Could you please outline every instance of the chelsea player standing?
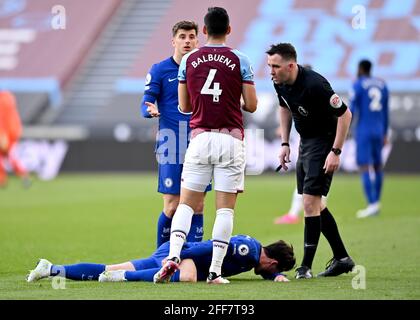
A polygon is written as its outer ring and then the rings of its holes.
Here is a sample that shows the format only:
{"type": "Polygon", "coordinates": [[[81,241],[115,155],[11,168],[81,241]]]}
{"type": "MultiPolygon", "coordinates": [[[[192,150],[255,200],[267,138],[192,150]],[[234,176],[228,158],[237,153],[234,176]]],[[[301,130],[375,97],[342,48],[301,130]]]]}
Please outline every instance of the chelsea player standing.
{"type": "MultiPolygon", "coordinates": [[[[159,130],[156,143],[156,155],[158,162],[158,192],[163,194],[164,207],[157,224],[157,247],[169,240],[172,218],[179,203],[180,188],[182,165],[188,142],[190,113],[183,113],[178,106],[178,70],[181,59],[184,55],[197,47],[198,43],[198,25],[192,21],[179,21],[172,27],[172,45],[175,51],[172,56],[152,66],[146,77],[145,90],[141,106],[142,115],[146,118],[159,118],[159,130]]],[[[193,217],[188,241],[201,241],[203,236],[203,200],[193,217]]]]}
{"type": "Polygon", "coordinates": [[[355,130],[356,150],[357,163],[360,169],[364,192],[368,202],[368,207],[357,212],[357,218],[363,218],[378,215],[380,207],[380,198],[383,181],[383,175],[382,148],[387,142],[388,120],[389,116],[388,105],[388,88],[383,80],[371,76],[371,71],[372,63],[368,60],[360,60],[358,68],[358,78],[353,85],[353,90],[350,95],[351,97],[351,109],[352,113],[357,115],[357,121],[355,130]]]}

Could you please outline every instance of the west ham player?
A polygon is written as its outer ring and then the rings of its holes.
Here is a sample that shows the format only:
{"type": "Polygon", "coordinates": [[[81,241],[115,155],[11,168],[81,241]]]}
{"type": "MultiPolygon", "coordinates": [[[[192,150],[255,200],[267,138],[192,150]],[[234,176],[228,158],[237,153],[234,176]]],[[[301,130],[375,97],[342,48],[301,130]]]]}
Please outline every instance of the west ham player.
{"type": "Polygon", "coordinates": [[[253,74],[248,58],[238,51],[225,46],[226,37],[230,32],[229,17],[225,9],[218,7],[211,7],[204,18],[205,25],[203,31],[207,36],[207,44],[203,47],[186,54],[182,59],[179,71],[179,86],[178,90],[179,104],[184,112],[192,112],[190,124],[192,129],[191,141],[186,153],[182,175],[180,203],[172,221],[169,253],[167,262],[156,275],[155,282],[166,282],[177,269],[181,258],[181,250],[190,230],[191,217],[203,199],[205,189],[213,176],[214,188],[216,192],[216,217],[212,233],[213,247],[212,261],[209,268],[208,283],[228,283],[229,281],[221,277],[223,260],[227,251],[233,227],[233,217],[237,194],[243,190],[244,182],[245,157],[243,140],[244,132],[241,108],[241,95],[244,101],[243,110],[250,112],[255,112],[257,105],[256,91],[253,82],[253,74]]]}
{"type": "MultiPolygon", "coordinates": [[[[46,259],[41,259],[34,270],[27,276],[27,281],[31,282],[51,276],[59,276],[74,280],[98,280],[102,282],[137,281],[145,281],[152,282],[154,276],[160,268],[164,259],[169,255],[169,242],[160,246],[150,257],[112,265],[89,263],[82,263],[71,265],[54,265],[46,259]]],[[[252,270],[266,279],[277,281],[289,281],[281,272],[287,271],[293,268],[295,261],[293,247],[281,240],[264,247],[253,237],[242,235],[232,236],[222,268],[222,276],[231,276],[252,270]]],[[[174,282],[193,282],[206,280],[211,262],[213,245],[211,240],[203,242],[185,242],[181,252],[182,261],[178,269],[170,279],[174,282]]]]}
{"type": "Polygon", "coordinates": [[[383,80],[371,76],[371,71],[372,63],[368,60],[361,60],[358,66],[358,78],[353,85],[352,91],[350,95],[352,113],[357,115],[357,121],[355,131],[357,162],[361,172],[361,176],[365,194],[368,204],[367,208],[357,212],[357,218],[363,218],[378,215],[380,207],[380,199],[383,181],[383,175],[382,148],[387,143],[388,121],[389,116],[388,103],[388,88],[383,80]]]}
{"type": "MultiPolygon", "coordinates": [[[[145,89],[141,109],[143,116],[147,118],[159,117],[159,129],[156,146],[156,152],[159,173],[158,192],[163,193],[163,210],[159,217],[157,227],[157,247],[169,240],[170,234],[171,221],[179,202],[181,176],[183,159],[188,142],[190,114],[182,112],[178,107],[178,74],[179,64],[184,54],[196,48],[198,41],[198,25],[192,21],[180,21],[172,27],[172,44],[174,48],[173,56],[153,65],[146,78],[145,89]]],[[[203,201],[197,205],[195,213],[192,218],[191,232],[187,241],[201,241],[203,236],[203,201]]]]}

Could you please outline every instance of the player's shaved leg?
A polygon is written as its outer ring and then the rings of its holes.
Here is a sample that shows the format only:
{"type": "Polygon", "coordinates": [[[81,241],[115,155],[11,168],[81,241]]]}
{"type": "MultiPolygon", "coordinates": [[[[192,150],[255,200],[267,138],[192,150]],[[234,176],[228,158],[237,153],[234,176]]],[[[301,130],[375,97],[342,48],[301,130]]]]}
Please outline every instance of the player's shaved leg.
{"type": "Polygon", "coordinates": [[[204,208],[204,196],[201,201],[198,204],[196,208],[196,214],[203,214],[204,208]]]}
{"type": "Polygon", "coordinates": [[[135,269],[134,265],[130,262],[125,262],[120,264],[106,265],[105,270],[108,271],[122,270],[131,271],[135,271],[135,269]]]}
{"type": "MultiPolygon", "coordinates": [[[[197,282],[197,271],[193,260],[189,259],[185,259],[180,263],[178,268],[171,276],[167,281],[176,282],[197,282]]],[[[154,281],[154,275],[158,272],[160,268],[152,267],[147,267],[137,270],[126,270],[123,275],[124,281],[143,281],[150,282],[154,281]]]]}
{"type": "Polygon", "coordinates": [[[321,200],[321,195],[311,195],[303,193],[303,200],[305,220],[304,243],[304,256],[301,265],[310,268],[312,267],[312,263],[316,252],[320,236],[321,230],[320,222],[321,200]]]}
{"type": "Polygon", "coordinates": [[[163,194],[163,197],[164,207],[163,211],[166,217],[171,218],[172,218],[175,213],[177,208],[179,204],[180,199],[180,195],[172,194],[163,194]]]}
{"type": "Polygon", "coordinates": [[[194,261],[191,259],[186,259],[181,262],[181,263],[179,267],[180,273],[180,279],[178,279],[182,282],[197,282],[197,270],[194,261]]]}
{"type": "Polygon", "coordinates": [[[192,190],[185,188],[181,188],[180,204],[185,204],[189,206],[196,212],[198,209],[203,208],[203,205],[205,192],[201,192],[192,190]]]}
{"type": "Polygon", "coordinates": [[[227,208],[234,209],[236,204],[237,194],[238,193],[231,193],[219,191],[215,191],[216,193],[216,209],[225,208],[227,208]]]}

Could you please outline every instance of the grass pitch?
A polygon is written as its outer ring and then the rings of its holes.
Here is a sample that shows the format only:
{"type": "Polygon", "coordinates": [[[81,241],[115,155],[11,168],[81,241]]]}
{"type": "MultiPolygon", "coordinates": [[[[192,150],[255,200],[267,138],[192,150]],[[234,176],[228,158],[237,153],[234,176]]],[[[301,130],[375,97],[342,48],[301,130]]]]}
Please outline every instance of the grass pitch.
{"type": "MultiPolygon", "coordinates": [[[[156,191],[156,175],[85,175],[63,175],[51,182],[36,181],[30,190],[24,190],[17,179],[11,179],[8,188],[0,191],[0,299],[188,299],[192,300],[213,299],[407,299],[420,299],[420,274],[417,269],[420,264],[420,176],[386,176],[383,196],[381,216],[358,221],[355,217],[355,211],[365,206],[360,180],[357,176],[337,175],[334,179],[327,204],[335,217],[348,250],[355,261],[365,273],[365,289],[353,289],[354,285],[360,285],[360,272],[332,278],[298,281],[293,279],[294,272],[288,272],[291,283],[276,283],[263,280],[250,272],[230,278],[232,284],[225,286],[210,286],[204,283],[159,285],[151,283],[106,283],[66,281],[64,290],[54,289],[52,281],[47,279],[34,283],[28,283],[24,280],[28,270],[33,268],[39,258],[44,257],[57,264],[69,264],[81,262],[116,263],[150,255],[155,247],[155,232],[156,220],[162,209],[162,198],[156,191]]],[[[288,209],[295,182],[294,174],[280,175],[246,176],[246,194],[240,195],[235,213],[234,234],[250,234],[266,245],[281,238],[294,245],[298,264],[302,259],[303,235],[303,224],[288,226],[273,225],[273,219],[288,209]]],[[[322,271],[332,254],[322,235],[313,267],[314,274],[322,271]]],[[[214,193],[210,193],[206,199],[205,220],[205,238],[210,238],[214,217],[214,193]]]]}

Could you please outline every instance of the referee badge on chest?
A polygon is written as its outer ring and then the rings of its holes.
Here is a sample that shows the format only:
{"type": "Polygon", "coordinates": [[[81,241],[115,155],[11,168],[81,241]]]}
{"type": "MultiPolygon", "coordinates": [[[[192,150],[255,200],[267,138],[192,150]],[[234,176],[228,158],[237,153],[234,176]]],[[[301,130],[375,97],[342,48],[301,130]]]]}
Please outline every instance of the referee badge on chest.
{"type": "Polygon", "coordinates": [[[308,117],[308,112],[303,106],[299,106],[298,109],[298,111],[301,115],[306,117],[307,115],[308,117]]]}

